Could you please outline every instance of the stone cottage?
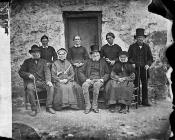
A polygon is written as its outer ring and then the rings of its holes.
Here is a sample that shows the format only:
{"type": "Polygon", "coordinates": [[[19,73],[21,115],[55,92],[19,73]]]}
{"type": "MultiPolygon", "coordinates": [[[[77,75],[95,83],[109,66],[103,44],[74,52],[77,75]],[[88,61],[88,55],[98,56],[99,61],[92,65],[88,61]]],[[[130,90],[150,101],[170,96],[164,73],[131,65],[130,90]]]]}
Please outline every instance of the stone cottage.
{"type": "Polygon", "coordinates": [[[147,7],[151,0],[29,0],[12,0],[10,15],[10,35],[11,55],[12,77],[12,91],[23,87],[22,83],[22,79],[18,75],[18,71],[20,66],[24,60],[29,57],[28,51],[33,44],[37,44],[40,45],[40,40],[41,36],[45,35],[49,36],[49,45],[53,46],[57,50],[61,47],[70,48],[73,44],[73,36],[79,34],[81,37],[83,46],[85,46],[89,52],[90,45],[94,44],[98,44],[100,47],[106,43],[105,37],[106,33],[110,32],[114,33],[116,37],[114,42],[121,46],[123,50],[127,50],[130,44],[132,44],[134,40],[135,29],[140,27],[145,29],[145,31],[148,36],[146,42],[150,44],[152,52],[154,56],[155,63],[153,66],[153,68],[158,65],[162,64],[163,53],[166,47],[167,33],[167,20],[160,16],[153,14],[148,11],[147,7]]]}

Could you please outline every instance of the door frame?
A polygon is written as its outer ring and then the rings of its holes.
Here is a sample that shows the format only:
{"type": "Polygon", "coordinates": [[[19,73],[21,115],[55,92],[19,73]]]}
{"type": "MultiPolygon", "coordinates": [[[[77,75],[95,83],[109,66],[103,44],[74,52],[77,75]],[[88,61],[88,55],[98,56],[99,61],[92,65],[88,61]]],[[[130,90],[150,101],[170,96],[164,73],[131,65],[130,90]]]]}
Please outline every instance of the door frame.
{"type": "Polygon", "coordinates": [[[100,49],[102,44],[101,38],[102,26],[102,11],[63,11],[63,17],[65,28],[65,48],[68,49],[69,42],[68,38],[69,38],[68,28],[69,30],[68,26],[69,27],[68,19],[71,18],[97,18],[97,30],[98,42],[97,46],[98,44],[100,49]]]}

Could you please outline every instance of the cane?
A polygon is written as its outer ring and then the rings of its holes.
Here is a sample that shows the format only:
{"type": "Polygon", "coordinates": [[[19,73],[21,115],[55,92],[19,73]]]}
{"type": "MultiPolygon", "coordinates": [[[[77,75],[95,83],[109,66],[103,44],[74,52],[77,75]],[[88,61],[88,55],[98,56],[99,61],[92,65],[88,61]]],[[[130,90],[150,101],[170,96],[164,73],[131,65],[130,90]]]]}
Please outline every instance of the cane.
{"type": "Polygon", "coordinates": [[[36,81],[34,76],[34,87],[37,100],[37,102],[40,112],[41,110],[39,99],[36,86],[36,81]]]}
{"type": "Polygon", "coordinates": [[[140,97],[140,66],[138,66],[138,97],[137,95],[138,101],[137,99],[139,106],[141,104],[140,97]]]}

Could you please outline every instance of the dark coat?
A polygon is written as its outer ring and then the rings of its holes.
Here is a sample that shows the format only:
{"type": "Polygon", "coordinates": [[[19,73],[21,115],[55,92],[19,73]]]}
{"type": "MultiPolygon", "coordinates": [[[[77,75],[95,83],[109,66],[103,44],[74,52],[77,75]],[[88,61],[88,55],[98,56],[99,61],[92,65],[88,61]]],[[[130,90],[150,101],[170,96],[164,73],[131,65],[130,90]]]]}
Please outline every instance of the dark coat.
{"type": "Polygon", "coordinates": [[[128,59],[130,63],[138,65],[140,60],[139,54],[142,50],[143,52],[142,58],[144,59],[144,65],[149,65],[150,67],[153,62],[153,58],[150,48],[147,44],[143,43],[143,45],[141,51],[140,50],[139,45],[136,43],[135,43],[133,44],[129,47],[128,54],[129,55],[128,59]]]}
{"type": "Polygon", "coordinates": [[[51,62],[55,62],[53,61],[57,60],[57,54],[54,48],[50,46],[47,47],[49,48],[43,48],[42,46],[40,47],[41,51],[41,58],[46,60],[51,63],[51,62]]]}
{"type": "MultiPolygon", "coordinates": [[[[79,70],[79,76],[82,83],[84,83],[86,80],[87,79],[90,77],[91,69],[92,60],[90,58],[79,70]]],[[[109,74],[110,75],[109,69],[106,62],[102,57],[100,60],[100,78],[104,80],[105,83],[109,78],[109,74]]]]}
{"type": "Polygon", "coordinates": [[[131,81],[135,79],[135,70],[133,66],[127,62],[128,63],[123,63],[119,62],[115,64],[112,70],[111,77],[113,79],[117,80],[119,78],[124,77],[128,77],[128,81],[131,81]],[[116,76],[117,74],[117,78],[116,76]]]}
{"type": "Polygon", "coordinates": [[[25,81],[28,80],[26,81],[31,81],[31,79],[29,79],[29,75],[32,74],[35,76],[36,80],[43,82],[46,82],[51,81],[51,74],[48,66],[47,65],[47,61],[43,59],[39,58],[41,59],[39,59],[37,65],[34,60],[35,59],[30,58],[28,59],[26,59],[23,64],[22,64],[20,69],[19,72],[20,77],[24,79],[25,81]]]}

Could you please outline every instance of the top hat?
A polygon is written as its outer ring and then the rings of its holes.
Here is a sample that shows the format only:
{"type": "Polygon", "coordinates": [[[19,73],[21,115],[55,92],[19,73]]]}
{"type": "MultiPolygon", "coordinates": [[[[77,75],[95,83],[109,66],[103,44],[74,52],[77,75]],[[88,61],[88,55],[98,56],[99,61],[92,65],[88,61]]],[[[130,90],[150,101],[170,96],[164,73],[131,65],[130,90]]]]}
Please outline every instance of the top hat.
{"type": "Polygon", "coordinates": [[[29,54],[30,53],[38,51],[41,51],[39,47],[37,45],[33,45],[31,48],[31,50],[29,50],[29,54]]]}
{"type": "Polygon", "coordinates": [[[90,54],[92,54],[94,52],[101,52],[99,50],[99,46],[97,45],[91,45],[90,48],[91,49],[90,54]]]}
{"type": "Polygon", "coordinates": [[[134,35],[134,39],[135,38],[138,36],[142,36],[146,37],[146,35],[144,33],[144,29],[142,28],[137,28],[136,31],[136,35],[134,35]]]}

